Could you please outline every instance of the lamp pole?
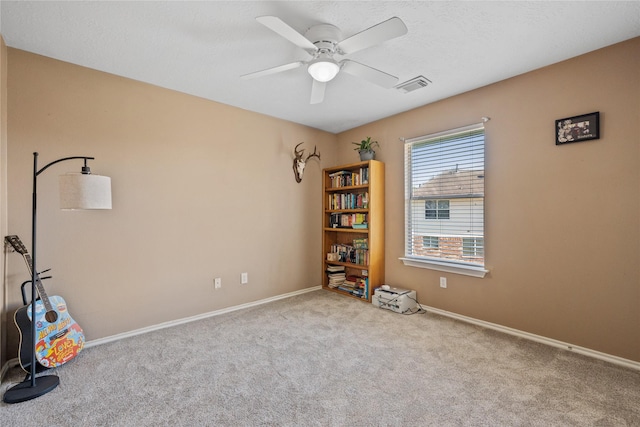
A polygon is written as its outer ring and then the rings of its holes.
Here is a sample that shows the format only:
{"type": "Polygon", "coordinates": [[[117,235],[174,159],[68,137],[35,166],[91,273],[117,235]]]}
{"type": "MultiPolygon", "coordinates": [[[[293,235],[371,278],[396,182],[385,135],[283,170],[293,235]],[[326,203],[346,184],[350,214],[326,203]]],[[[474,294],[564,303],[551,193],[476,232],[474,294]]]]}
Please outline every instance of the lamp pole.
{"type": "Polygon", "coordinates": [[[26,379],[22,382],[12,387],[5,392],[3,400],[7,403],[16,403],[33,399],[43,395],[51,391],[57,387],[59,383],[59,377],[52,375],[46,375],[38,377],[36,382],[36,345],[37,341],[36,332],[36,284],[39,280],[37,268],[37,248],[36,241],[37,211],[37,177],[48,168],[54,164],[69,160],[78,159],[83,159],[85,163],[82,169],[82,174],[89,174],[90,171],[86,164],[87,160],[93,160],[95,157],[80,156],[66,157],[51,162],[38,170],[38,153],[34,151],[33,170],[32,215],[32,248],[31,252],[32,264],[31,295],[31,356],[29,380],[26,379]]]}

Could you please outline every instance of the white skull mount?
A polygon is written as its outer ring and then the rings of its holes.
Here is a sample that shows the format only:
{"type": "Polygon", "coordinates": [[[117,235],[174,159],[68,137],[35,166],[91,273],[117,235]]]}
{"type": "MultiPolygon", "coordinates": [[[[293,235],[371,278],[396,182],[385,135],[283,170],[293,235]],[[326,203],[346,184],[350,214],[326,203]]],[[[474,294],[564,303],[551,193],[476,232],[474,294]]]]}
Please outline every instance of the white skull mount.
{"type": "Polygon", "coordinates": [[[316,146],[314,146],[314,151],[311,155],[310,153],[303,161],[304,149],[298,150],[298,147],[304,143],[302,142],[295,146],[294,151],[295,157],[293,161],[293,169],[296,181],[296,182],[301,183],[302,179],[307,160],[308,160],[312,157],[316,157],[320,160],[320,153],[316,153],[316,146]]]}

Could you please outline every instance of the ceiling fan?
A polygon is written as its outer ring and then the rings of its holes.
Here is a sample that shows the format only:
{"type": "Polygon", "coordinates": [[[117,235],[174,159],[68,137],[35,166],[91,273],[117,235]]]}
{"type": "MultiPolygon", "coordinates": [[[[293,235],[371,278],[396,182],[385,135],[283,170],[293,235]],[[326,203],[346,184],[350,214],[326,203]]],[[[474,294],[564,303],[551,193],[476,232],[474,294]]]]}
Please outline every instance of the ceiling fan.
{"type": "Polygon", "coordinates": [[[313,26],[302,35],[279,18],[274,16],[263,16],[255,18],[257,21],[304,50],[312,56],[311,60],[294,62],[240,76],[243,80],[264,76],[297,68],[306,65],[309,73],[313,79],[310,104],[317,104],[323,101],[326,84],[331,80],[341,71],[363,79],[385,88],[391,88],[397,83],[398,78],[369,66],[347,59],[335,60],[334,55],[348,55],[383,42],[403,35],[408,32],[406,25],[400,18],[394,17],[382,22],[343,40],[340,29],[330,24],[321,24],[313,26]]]}

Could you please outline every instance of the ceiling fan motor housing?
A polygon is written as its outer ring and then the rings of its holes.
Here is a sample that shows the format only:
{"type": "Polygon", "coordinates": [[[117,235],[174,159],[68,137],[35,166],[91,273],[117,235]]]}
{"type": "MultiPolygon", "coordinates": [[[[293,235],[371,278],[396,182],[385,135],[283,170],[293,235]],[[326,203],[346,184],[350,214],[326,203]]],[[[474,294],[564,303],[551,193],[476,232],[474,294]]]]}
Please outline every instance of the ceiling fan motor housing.
{"type": "Polygon", "coordinates": [[[305,34],[305,37],[317,47],[319,53],[327,53],[332,54],[336,53],[336,46],[342,39],[342,34],[339,28],[330,24],[320,24],[311,27],[305,34]]]}

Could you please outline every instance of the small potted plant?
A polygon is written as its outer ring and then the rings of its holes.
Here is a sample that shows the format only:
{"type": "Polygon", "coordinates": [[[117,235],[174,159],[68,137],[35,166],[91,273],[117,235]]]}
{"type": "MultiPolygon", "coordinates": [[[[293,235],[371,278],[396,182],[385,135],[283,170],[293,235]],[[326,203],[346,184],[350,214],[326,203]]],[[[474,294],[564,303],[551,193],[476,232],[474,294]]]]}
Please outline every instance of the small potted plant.
{"type": "Polygon", "coordinates": [[[359,152],[361,161],[373,160],[375,157],[375,151],[372,149],[375,147],[379,147],[378,141],[372,141],[370,136],[360,142],[353,142],[351,143],[357,146],[354,150],[359,152]]]}

